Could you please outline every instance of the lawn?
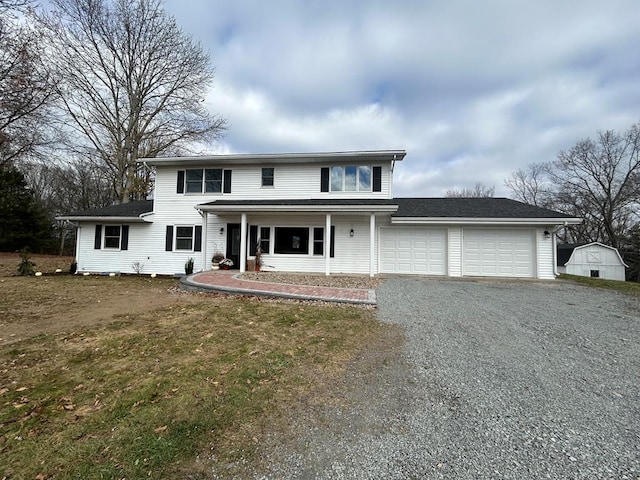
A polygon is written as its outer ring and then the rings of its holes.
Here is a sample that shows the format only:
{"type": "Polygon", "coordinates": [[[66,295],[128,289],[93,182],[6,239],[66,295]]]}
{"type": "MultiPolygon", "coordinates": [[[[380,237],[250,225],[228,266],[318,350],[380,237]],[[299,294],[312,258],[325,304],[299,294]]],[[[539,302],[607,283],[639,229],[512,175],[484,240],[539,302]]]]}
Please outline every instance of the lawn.
{"type": "Polygon", "coordinates": [[[613,280],[609,280],[566,274],[560,274],[560,279],[569,280],[588,286],[595,288],[601,288],[618,291],[618,292],[634,296],[640,296],[640,284],[635,282],[626,282],[613,280]]]}
{"type": "Polygon", "coordinates": [[[0,478],[14,479],[121,478],[206,478],[213,466],[219,470],[241,458],[249,461],[271,421],[286,419],[287,409],[301,397],[336,377],[363,347],[383,336],[386,328],[375,320],[371,309],[176,292],[174,279],[131,277],[86,277],[63,275],[38,277],[0,277],[0,336],[0,478]]]}

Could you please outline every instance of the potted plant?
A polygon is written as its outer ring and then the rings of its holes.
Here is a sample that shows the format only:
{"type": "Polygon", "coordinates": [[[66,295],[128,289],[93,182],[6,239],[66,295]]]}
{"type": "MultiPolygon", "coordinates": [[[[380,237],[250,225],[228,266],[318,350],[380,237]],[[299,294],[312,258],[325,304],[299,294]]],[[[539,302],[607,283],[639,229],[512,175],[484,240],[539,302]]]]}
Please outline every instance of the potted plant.
{"type": "Polygon", "coordinates": [[[220,252],[215,252],[212,258],[212,270],[218,270],[220,262],[224,259],[224,255],[220,252]]]}
{"type": "Polygon", "coordinates": [[[223,269],[223,270],[227,270],[234,265],[234,261],[228,258],[223,258],[219,263],[219,267],[223,269]]]}

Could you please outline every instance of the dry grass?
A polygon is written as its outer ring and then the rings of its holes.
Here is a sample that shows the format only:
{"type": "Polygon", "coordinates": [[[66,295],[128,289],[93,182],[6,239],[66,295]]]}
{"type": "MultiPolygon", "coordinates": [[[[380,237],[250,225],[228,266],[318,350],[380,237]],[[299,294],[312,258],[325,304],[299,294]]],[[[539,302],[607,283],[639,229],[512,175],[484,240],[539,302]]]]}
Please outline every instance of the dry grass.
{"type": "Polygon", "coordinates": [[[283,416],[298,397],[333,375],[337,375],[360,348],[381,336],[385,328],[374,320],[372,310],[343,306],[338,307],[208,295],[187,295],[170,292],[172,281],[131,277],[124,278],[55,276],[2,278],[1,306],[5,327],[20,331],[0,348],[0,478],[197,478],[199,470],[204,478],[212,466],[251,456],[272,416],[283,416]],[[90,314],[68,320],[74,312],[95,312],[90,314]],[[136,302],[147,298],[144,308],[136,308],[136,302]],[[37,329],[40,320],[52,327],[37,329]]]}
{"type": "MultiPolygon", "coordinates": [[[[58,268],[64,273],[68,273],[71,264],[74,260],[74,257],[65,256],[43,255],[31,255],[31,259],[36,265],[35,269],[45,274],[54,274],[58,268]]],[[[4,277],[18,275],[18,266],[21,261],[19,253],[4,253],[0,252],[0,277],[4,277]]]]}
{"type": "Polygon", "coordinates": [[[565,280],[570,280],[585,285],[596,288],[603,288],[618,291],[618,292],[634,296],[640,296],[640,284],[633,282],[627,282],[586,277],[566,274],[561,274],[560,277],[565,280]]]}

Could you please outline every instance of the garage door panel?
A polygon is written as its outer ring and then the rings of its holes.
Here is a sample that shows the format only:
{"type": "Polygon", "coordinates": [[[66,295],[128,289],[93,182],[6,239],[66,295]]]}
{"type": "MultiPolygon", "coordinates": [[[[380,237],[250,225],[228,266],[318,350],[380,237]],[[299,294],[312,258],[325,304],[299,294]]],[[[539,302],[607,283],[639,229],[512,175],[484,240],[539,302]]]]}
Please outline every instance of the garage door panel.
{"type": "Polygon", "coordinates": [[[446,229],[417,227],[418,228],[382,227],[381,232],[382,239],[381,244],[381,256],[382,260],[380,268],[382,273],[403,273],[445,275],[446,271],[445,263],[446,257],[446,229]]]}
{"type": "Polygon", "coordinates": [[[465,228],[463,232],[463,275],[476,276],[531,277],[535,275],[534,264],[535,253],[534,246],[534,234],[532,229],[513,229],[505,228],[487,229],[465,228]]]}

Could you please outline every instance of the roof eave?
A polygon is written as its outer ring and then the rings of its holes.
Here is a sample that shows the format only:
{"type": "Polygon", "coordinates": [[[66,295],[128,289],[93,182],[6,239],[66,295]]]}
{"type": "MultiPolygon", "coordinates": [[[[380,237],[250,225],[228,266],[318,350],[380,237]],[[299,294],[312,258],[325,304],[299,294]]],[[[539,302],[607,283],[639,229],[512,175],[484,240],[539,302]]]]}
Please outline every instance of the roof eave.
{"type": "Polygon", "coordinates": [[[272,204],[250,205],[212,205],[202,204],[196,206],[196,209],[205,212],[216,212],[220,213],[233,212],[244,212],[248,211],[255,212],[271,212],[275,211],[285,213],[285,212],[332,213],[338,212],[355,213],[392,213],[397,211],[398,205],[328,205],[324,204],[310,205],[288,205],[272,204]]]}
{"type": "Polygon", "coordinates": [[[161,166],[192,165],[212,163],[221,164],[251,164],[255,163],[266,164],[299,163],[321,163],[347,161],[363,158],[390,162],[403,160],[406,155],[406,150],[377,150],[373,151],[320,152],[308,153],[245,154],[232,154],[174,157],[148,158],[138,159],[138,163],[142,163],[153,166],[161,166]]]}
{"type": "Polygon", "coordinates": [[[405,224],[409,225],[416,224],[452,224],[475,225],[519,225],[524,226],[547,225],[560,225],[579,224],[583,220],[575,218],[500,218],[478,217],[409,217],[391,216],[391,224],[405,224]]]}
{"type": "MultiPolygon", "coordinates": [[[[56,217],[55,216],[56,220],[84,222],[116,223],[154,223],[146,218],[142,218],[142,216],[136,216],[132,217],[126,216],[71,216],[60,216],[56,217]]],[[[142,214],[146,217],[149,214],[142,214]]]]}

